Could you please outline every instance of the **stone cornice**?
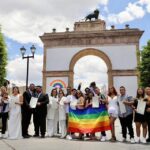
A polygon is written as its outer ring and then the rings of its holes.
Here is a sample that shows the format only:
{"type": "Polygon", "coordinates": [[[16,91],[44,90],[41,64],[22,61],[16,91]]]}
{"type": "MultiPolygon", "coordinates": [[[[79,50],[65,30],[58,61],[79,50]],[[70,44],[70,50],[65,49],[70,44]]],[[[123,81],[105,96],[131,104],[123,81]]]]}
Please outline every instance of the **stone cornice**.
{"type": "Polygon", "coordinates": [[[93,45],[118,44],[129,44],[133,43],[137,44],[144,31],[142,31],[138,29],[114,29],[112,30],[93,31],[85,31],[87,32],[82,31],[74,32],[76,31],[68,32],[49,33],[44,33],[44,35],[40,37],[43,42],[45,47],[50,47],[63,46],[88,45],[93,45]]]}

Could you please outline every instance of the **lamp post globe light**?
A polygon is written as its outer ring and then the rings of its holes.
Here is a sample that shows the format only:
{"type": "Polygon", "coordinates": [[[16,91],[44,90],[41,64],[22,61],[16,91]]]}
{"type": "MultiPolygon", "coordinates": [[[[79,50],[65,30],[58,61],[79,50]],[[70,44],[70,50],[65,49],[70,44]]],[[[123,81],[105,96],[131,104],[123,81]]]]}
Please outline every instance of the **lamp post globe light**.
{"type": "Polygon", "coordinates": [[[24,46],[20,48],[21,53],[22,55],[22,59],[27,59],[27,68],[26,81],[26,91],[28,88],[28,84],[29,70],[29,60],[30,58],[34,58],[34,56],[36,49],[34,45],[33,44],[30,48],[32,55],[29,55],[25,56],[26,50],[24,46]]]}

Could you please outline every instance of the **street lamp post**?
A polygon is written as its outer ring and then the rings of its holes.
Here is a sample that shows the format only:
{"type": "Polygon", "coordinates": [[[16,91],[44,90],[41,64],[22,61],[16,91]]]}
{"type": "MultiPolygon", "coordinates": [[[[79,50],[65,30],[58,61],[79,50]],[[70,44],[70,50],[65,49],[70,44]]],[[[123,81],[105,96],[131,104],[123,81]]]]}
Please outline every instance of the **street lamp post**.
{"type": "Polygon", "coordinates": [[[33,44],[30,48],[32,54],[30,57],[29,55],[25,56],[26,48],[25,50],[24,46],[20,48],[21,53],[22,55],[22,59],[27,59],[27,68],[26,81],[26,91],[28,88],[28,83],[29,69],[29,60],[30,58],[34,58],[35,51],[36,49],[34,45],[33,44]]]}

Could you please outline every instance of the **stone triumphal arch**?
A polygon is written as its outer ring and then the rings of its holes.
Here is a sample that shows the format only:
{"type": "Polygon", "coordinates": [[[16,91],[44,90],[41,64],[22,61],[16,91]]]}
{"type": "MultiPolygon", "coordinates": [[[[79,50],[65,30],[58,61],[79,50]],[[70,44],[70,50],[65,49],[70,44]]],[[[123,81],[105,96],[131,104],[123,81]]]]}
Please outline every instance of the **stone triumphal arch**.
{"type": "Polygon", "coordinates": [[[92,55],[97,56],[104,60],[107,66],[108,70],[108,85],[110,86],[114,85],[117,88],[123,84],[127,89],[129,94],[134,96],[138,85],[138,76],[137,67],[139,59],[137,53],[139,50],[139,42],[140,38],[143,33],[144,32],[136,28],[131,28],[127,25],[122,29],[116,29],[113,25],[110,30],[106,29],[106,25],[105,21],[99,19],[95,21],[79,22],[74,23],[74,30],[70,32],[67,27],[65,32],[56,32],[56,29],[53,29],[52,33],[45,33],[40,37],[44,45],[43,74],[43,85],[44,91],[49,92],[50,90],[50,86],[59,85],[62,87],[66,87],[68,85],[73,86],[74,66],[79,59],[83,57],[88,55],[92,55]]]}

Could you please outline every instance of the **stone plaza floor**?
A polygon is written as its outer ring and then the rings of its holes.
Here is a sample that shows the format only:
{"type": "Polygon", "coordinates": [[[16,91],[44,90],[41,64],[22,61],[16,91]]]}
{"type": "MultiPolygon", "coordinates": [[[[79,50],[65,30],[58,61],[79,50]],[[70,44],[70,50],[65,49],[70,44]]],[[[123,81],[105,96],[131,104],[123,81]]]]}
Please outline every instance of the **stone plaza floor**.
{"type": "MultiPolygon", "coordinates": [[[[108,141],[104,142],[96,141],[89,141],[91,140],[83,141],[73,140],[59,139],[58,137],[52,138],[45,137],[45,139],[38,138],[34,138],[32,137],[28,139],[14,140],[0,139],[0,150],[141,150],[141,149],[145,150],[149,150],[150,148],[150,144],[130,144],[130,142],[128,142],[124,143],[120,142],[122,138],[120,125],[118,119],[116,122],[116,136],[118,141],[114,143],[108,141]]],[[[30,125],[30,134],[33,134],[33,125],[30,125]]],[[[110,139],[110,131],[107,131],[107,139],[110,139]]],[[[100,135],[101,134],[97,133],[97,137],[100,137],[100,135]]]]}

